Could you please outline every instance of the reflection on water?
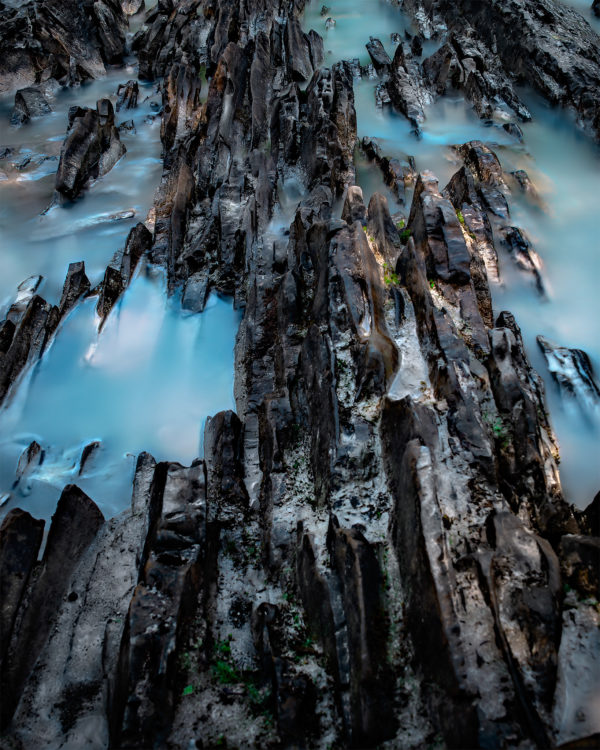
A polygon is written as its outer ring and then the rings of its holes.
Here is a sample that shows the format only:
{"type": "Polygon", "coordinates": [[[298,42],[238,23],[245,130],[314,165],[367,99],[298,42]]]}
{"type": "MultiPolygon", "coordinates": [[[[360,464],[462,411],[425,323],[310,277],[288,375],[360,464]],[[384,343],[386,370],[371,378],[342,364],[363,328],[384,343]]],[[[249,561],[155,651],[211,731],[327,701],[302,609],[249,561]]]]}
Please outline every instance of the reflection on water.
{"type": "MultiPolygon", "coordinates": [[[[530,359],[546,383],[548,402],[561,450],[561,475],[566,498],[580,507],[586,506],[600,488],[600,414],[583,416],[580,409],[560,396],[534,340],[541,333],[562,346],[582,348],[589,354],[596,372],[600,375],[600,297],[597,280],[600,275],[600,220],[597,208],[600,191],[600,155],[597,147],[577,130],[570,116],[562,110],[552,110],[528,90],[520,95],[532,112],[533,122],[522,125],[526,137],[521,145],[497,125],[484,124],[460,95],[443,97],[427,109],[422,139],[416,139],[407,120],[387,107],[379,110],[375,104],[375,81],[354,81],[359,136],[378,137],[384,154],[404,158],[412,154],[419,170],[430,169],[438,176],[442,189],[457,168],[457,159],[449,146],[479,138],[497,152],[506,172],[519,168],[527,170],[548,209],[546,213],[517,194],[511,198],[512,223],[525,229],[544,263],[550,300],[542,302],[528,279],[515,271],[513,262],[501,253],[502,287],[492,289],[496,311],[510,309],[521,327],[530,359]]],[[[314,28],[325,37],[326,64],[357,57],[364,63],[370,61],[365,46],[370,36],[379,37],[392,57],[391,32],[402,33],[411,26],[401,11],[382,0],[331,0],[329,14],[338,24],[325,32],[325,18],[320,16],[321,2],[312,1],[305,12],[304,29],[314,28]]],[[[399,208],[376,168],[359,155],[357,161],[357,178],[367,201],[375,190],[386,192],[392,210],[399,208]]],[[[431,42],[424,55],[429,55],[434,47],[431,42]]]]}
{"type": "Polygon", "coordinates": [[[152,202],[153,192],[159,181],[162,168],[160,157],[160,117],[146,123],[161,101],[151,85],[141,85],[138,109],[116,111],[116,123],[133,120],[137,132],[122,131],[121,137],[127,148],[127,154],[105,177],[99,180],[74,203],[52,209],[45,215],[40,215],[51,203],[59,154],[68,124],[68,108],[75,105],[94,107],[97,99],[109,96],[115,102],[118,85],[136,77],[135,70],[131,67],[111,71],[107,77],[81,86],[63,90],[51,102],[54,112],[16,129],[9,123],[15,95],[0,98],[0,152],[9,147],[14,151],[0,161],[0,245],[2,249],[2,273],[0,277],[0,310],[13,299],[18,284],[30,275],[44,275],[45,282],[38,292],[51,302],[58,302],[69,262],[85,260],[87,273],[93,284],[101,279],[107,264],[118,247],[123,246],[130,227],[144,220],[152,202]],[[127,211],[128,219],[110,218],[127,211]]]}
{"type": "Polygon", "coordinates": [[[23,385],[0,419],[0,496],[11,491],[19,455],[35,439],[47,453],[43,463],[21,481],[3,511],[18,504],[39,517],[50,517],[62,487],[72,480],[92,496],[108,517],[128,506],[131,492],[131,472],[135,455],[146,450],[158,459],[189,463],[200,454],[202,429],[206,417],[224,409],[233,408],[234,339],[240,321],[231,301],[212,294],[202,315],[184,314],[176,297],[167,301],[163,276],[154,271],[149,275],[139,274],[98,337],[93,298],[78,306],[66,320],[49,352],[35,370],[28,385],[23,385]],[[79,463],[83,447],[95,441],[102,441],[98,454],[93,453],[79,476],[79,463]]]}

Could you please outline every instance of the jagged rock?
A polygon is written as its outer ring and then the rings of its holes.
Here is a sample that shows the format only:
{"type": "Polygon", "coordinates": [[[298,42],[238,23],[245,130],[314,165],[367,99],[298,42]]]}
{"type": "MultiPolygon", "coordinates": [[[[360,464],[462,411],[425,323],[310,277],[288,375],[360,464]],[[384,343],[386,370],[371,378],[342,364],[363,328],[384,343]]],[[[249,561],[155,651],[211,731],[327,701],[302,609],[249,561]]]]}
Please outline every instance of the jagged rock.
{"type": "Polygon", "coordinates": [[[44,522],[31,517],[29,513],[17,508],[9,511],[0,527],[0,601],[2,602],[0,610],[0,665],[4,666],[4,659],[8,650],[15,621],[23,595],[27,587],[31,572],[36,563],[43,536],[44,522]]]}
{"type": "Polygon", "coordinates": [[[199,117],[199,112],[201,81],[195,73],[189,66],[177,65],[171,69],[163,90],[163,102],[164,114],[161,125],[161,139],[166,151],[170,150],[176,141],[188,133],[194,126],[199,117]]]}
{"type": "Polygon", "coordinates": [[[239,518],[239,513],[248,507],[248,494],[244,483],[242,425],[234,411],[223,411],[206,421],[204,440],[207,477],[207,494],[212,499],[211,513],[216,515],[222,523],[231,522],[239,518]]]}
{"type": "Polygon", "coordinates": [[[0,91],[4,92],[33,85],[51,76],[60,82],[66,84],[78,83],[84,80],[103,76],[106,72],[105,63],[121,63],[125,50],[126,19],[117,0],[98,0],[75,6],[65,0],[34,0],[13,8],[3,8],[0,36],[0,80],[0,91]]]}
{"type": "Polygon", "coordinates": [[[70,575],[84,552],[93,540],[104,521],[102,514],[92,500],[75,485],[68,485],[63,491],[52,519],[42,562],[27,597],[27,604],[8,657],[8,667],[3,674],[4,695],[11,696],[2,706],[2,718],[4,726],[14,712],[28,677],[42,649],[54,623],[58,609],[66,593],[66,586],[70,575]]]}
{"type": "Polygon", "coordinates": [[[342,219],[351,225],[357,220],[362,226],[366,226],[367,210],[364,203],[362,189],[357,186],[350,186],[348,191],[342,212],[342,219]]]}
{"type": "Polygon", "coordinates": [[[54,332],[59,321],[59,312],[57,308],[50,305],[38,295],[34,295],[29,301],[26,308],[15,327],[8,349],[0,357],[0,403],[4,400],[9,389],[28,363],[40,357],[54,332]]]}
{"type": "Polygon", "coordinates": [[[386,73],[389,69],[392,63],[391,59],[385,50],[380,40],[370,36],[370,40],[366,45],[367,50],[375,68],[378,74],[386,73]]]}
{"type": "MultiPolygon", "coordinates": [[[[533,13],[529,0],[513,0],[509,7],[497,0],[460,0],[427,0],[421,5],[412,2],[407,9],[414,14],[435,11],[449,25],[463,29],[468,26],[471,30],[463,36],[468,46],[460,39],[462,55],[473,55],[468,47],[474,48],[475,56],[486,61],[490,59],[489,50],[493,50],[500,62],[491,72],[492,84],[497,80],[499,92],[504,95],[509,92],[510,80],[506,72],[525,78],[545,97],[552,103],[572,108],[579,114],[581,124],[592,132],[596,138],[600,137],[599,96],[600,53],[597,41],[597,35],[579,13],[552,0],[542,0],[533,13]]],[[[475,99],[482,95],[491,102],[492,87],[488,92],[485,85],[481,85],[482,74],[475,69],[470,76],[475,99]]],[[[519,105],[513,105],[509,96],[506,100],[513,109],[519,105]]]]}
{"type": "Polygon", "coordinates": [[[152,243],[152,235],[143,223],[138,223],[130,232],[127,239],[126,246],[120,260],[120,264],[107,266],[102,284],[96,309],[101,320],[100,327],[102,327],[112,309],[130,282],[141,257],[150,250],[152,243]]]}
{"type": "Polygon", "coordinates": [[[106,99],[98,101],[96,110],[88,109],[79,109],[69,113],[70,129],[62,148],[55,184],[56,191],[67,199],[74,200],[90,180],[100,177],[108,172],[126,151],[125,146],[121,143],[118,131],[114,123],[114,113],[111,101],[106,99]]]}
{"type": "Polygon", "coordinates": [[[560,548],[563,573],[568,584],[586,597],[598,599],[600,595],[600,538],[596,537],[575,535],[562,536],[560,548]]]}
{"type": "Polygon", "coordinates": [[[118,98],[116,106],[116,110],[119,111],[124,107],[126,109],[131,109],[137,107],[137,103],[139,94],[139,86],[136,80],[131,80],[124,84],[119,85],[117,92],[117,96],[118,98]]]}
{"type": "Polygon", "coordinates": [[[313,69],[311,58],[311,43],[309,38],[302,30],[299,21],[293,18],[288,21],[286,29],[286,45],[290,69],[295,80],[302,81],[308,81],[312,77],[313,69]]]}
{"type": "Polygon", "coordinates": [[[15,95],[15,106],[11,116],[11,124],[16,125],[21,125],[27,123],[30,119],[40,117],[51,112],[52,108],[44,96],[38,89],[32,87],[28,87],[18,91],[15,95]]]}
{"type": "Polygon", "coordinates": [[[7,319],[15,324],[18,324],[36,292],[40,286],[43,280],[43,276],[31,276],[20,283],[17,289],[17,294],[15,300],[11,305],[7,314],[7,319]]]}
{"type": "Polygon", "coordinates": [[[19,458],[15,474],[16,478],[15,485],[34,467],[41,464],[44,458],[44,452],[43,450],[37,441],[32,441],[28,447],[23,452],[19,458]]]}
{"type": "Polygon", "coordinates": [[[600,17],[600,0],[593,0],[592,6],[592,9],[596,16],[600,17]]]}
{"type": "Polygon", "coordinates": [[[70,263],[59,306],[59,311],[62,318],[75,304],[79,298],[88,293],[91,285],[85,273],[85,263],[82,261],[74,263],[70,263]]]}
{"type": "Polygon", "coordinates": [[[164,742],[169,730],[174,708],[174,688],[178,683],[177,650],[195,610],[195,602],[202,580],[202,563],[204,554],[207,501],[204,463],[199,461],[188,468],[175,464],[161,465],[159,479],[155,476],[155,491],[161,495],[162,508],[155,529],[147,543],[147,557],[139,583],[133,594],[121,643],[117,676],[111,704],[112,742],[120,746],[145,748],[155,747],[164,742]],[[155,622],[162,622],[161,627],[156,627],[155,622]]]}
{"type": "Polygon", "coordinates": [[[373,746],[384,740],[394,736],[395,722],[390,710],[389,694],[385,688],[386,680],[386,666],[385,649],[387,637],[385,630],[385,619],[379,593],[381,575],[375,552],[361,533],[357,530],[340,528],[336,518],[331,518],[328,534],[328,544],[333,566],[339,578],[346,621],[350,665],[351,739],[352,746],[373,746]]]}
{"type": "Polygon", "coordinates": [[[369,202],[367,231],[371,242],[377,249],[379,256],[383,259],[384,269],[394,269],[400,251],[401,243],[399,231],[390,214],[387,198],[379,193],[374,193],[369,202]]]}
{"type": "Polygon", "coordinates": [[[549,371],[562,392],[577,399],[584,410],[596,408],[600,402],[600,388],[596,382],[592,365],[588,356],[584,351],[577,349],[570,349],[556,345],[543,336],[538,336],[537,341],[546,361],[549,371]]]}
{"type": "Polygon", "coordinates": [[[145,0],[121,0],[121,6],[123,13],[127,16],[131,16],[136,14],[144,10],[145,6],[145,0]]]}
{"type": "Polygon", "coordinates": [[[406,44],[400,44],[396,50],[391,67],[390,78],[387,84],[387,89],[394,107],[404,115],[412,124],[416,135],[420,134],[422,124],[426,119],[424,109],[426,105],[430,103],[431,97],[418,65],[413,58],[410,50],[406,44]]]}
{"type": "Polygon", "coordinates": [[[504,227],[499,230],[499,234],[502,245],[505,247],[516,264],[520,268],[533,276],[536,288],[540,295],[545,295],[545,287],[542,275],[543,264],[539,256],[521,230],[517,227],[504,227]]]}

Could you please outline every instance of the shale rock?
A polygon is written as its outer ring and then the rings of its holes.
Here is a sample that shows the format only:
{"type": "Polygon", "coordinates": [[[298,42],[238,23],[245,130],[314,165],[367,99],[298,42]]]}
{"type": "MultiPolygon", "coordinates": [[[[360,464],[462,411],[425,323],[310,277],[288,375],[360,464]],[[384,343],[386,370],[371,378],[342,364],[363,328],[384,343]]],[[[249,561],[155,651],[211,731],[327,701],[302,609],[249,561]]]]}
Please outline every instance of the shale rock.
{"type": "Polygon", "coordinates": [[[11,118],[11,124],[16,125],[21,125],[27,123],[30,119],[40,117],[51,112],[52,108],[44,96],[37,88],[30,87],[17,91],[15,98],[15,106],[11,118]]]}
{"type": "Polygon", "coordinates": [[[70,129],[62,148],[55,184],[56,191],[65,198],[73,201],[90,181],[107,174],[126,151],[125,146],[121,143],[118,131],[114,123],[114,113],[111,101],[107,99],[98,101],[96,109],[79,109],[70,115],[70,129]]]}

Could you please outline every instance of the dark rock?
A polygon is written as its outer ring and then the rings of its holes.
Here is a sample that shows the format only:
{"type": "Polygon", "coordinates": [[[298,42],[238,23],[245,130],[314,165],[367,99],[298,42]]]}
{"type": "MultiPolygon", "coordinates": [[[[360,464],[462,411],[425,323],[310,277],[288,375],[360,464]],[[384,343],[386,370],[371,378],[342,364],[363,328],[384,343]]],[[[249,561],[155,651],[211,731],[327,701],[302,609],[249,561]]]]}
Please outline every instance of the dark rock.
{"type": "Polygon", "coordinates": [[[395,735],[395,723],[391,709],[389,692],[387,688],[386,649],[387,634],[385,617],[380,597],[381,575],[375,552],[361,533],[353,529],[342,529],[332,516],[328,534],[328,546],[333,566],[337,573],[341,585],[343,604],[345,613],[350,662],[351,742],[353,746],[371,747],[395,735]]]}
{"type": "Polygon", "coordinates": [[[312,77],[313,69],[311,58],[311,42],[308,36],[302,30],[299,21],[293,17],[287,22],[286,37],[286,43],[287,53],[289,57],[289,66],[294,79],[298,81],[308,81],[312,77]]]}
{"type": "Polygon", "coordinates": [[[207,492],[211,502],[211,513],[216,515],[222,523],[231,522],[239,522],[240,516],[248,506],[249,499],[244,481],[242,425],[234,411],[223,411],[206,421],[204,440],[207,475],[207,492]]]}
{"type": "Polygon", "coordinates": [[[189,469],[176,464],[161,465],[160,479],[153,490],[161,495],[162,509],[147,544],[147,560],[131,601],[121,644],[116,682],[111,703],[112,742],[118,746],[133,747],[155,747],[164,742],[172,721],[175,698],[174,693],[178,680],[177,651],[183,642],[196,608],[196,600],[203,578],[202,567],[205,551],[205,530],[207,503],[204,463],[196,462],[189,469]]]}
{"type": "Polygon", "coordinates": [[[593,12],[596,16],[600,17],[600,0],[593,0],[592,7],[593,12]]]}
{"type": "Polygon", "coordinates": [[[15,473],[16,479],[15,485],[28,473],[36,466],[42,464],[44,457],[44,452],[37,441],[32,441],[28,447],[24,450],[19,459],[15,473]]]}
{"type": "Polygon", "coordinates": [[[59,306],[59,311],[62,318],[75,304],[80,298],[89,292],[90,288],[90,283],[85,273],[85,264],[82,260],[81,262],[71,263],[68,270],[59,306]]]}
{"type": "Polygon", "coordinates": [[[505,247],[516,264],[520,268],[533,276],[536,288],[540,295],[545,295],[545,287],[542,275],[542,270],[543,266],[540,257],[523,234],[522,230],[516,227],[504,227],[499,230],[499,234],[502,245],[505,247]]]}
{"type": "Polygon", "coordinates": [[[357,220],[362,226],[366,226],[367,212],[364,202],[361,188],[357,186],[349,186],[346,198],[342,212],[342,219],[351,225],[357,220]]]}
{"type": "Polygon", "coordinates": [[[126,20],[119,4],[113,0],[99,0],[75,6],[64,0],[45,0],[41,2],[29,2],[3,12],[3,23],[0,32],[0,69],[2,81],[0,88],[2,92],[30,86],[52,77],[64,84],[74,84],[92,78],[99,78],[106,74],[105,63],[118,63],[122,61],[126,48],[126,20]]]}
{"type": "Polygon", "coordinates": [[[596,599],[600,598],[600,538],[580,535],[568,535],[561,538],[560,550],[563,573],[568,584],[583,596],[596,599]]]}
{"type": "Polygon", "coordinates": [[[121,143],[118,131],[114,124],[114,114],[111,102],[105,99],[98,102],[96,110],[88,109],[79,109],[69,114],[71,127],[62,148],[55,184],[55,188],[60,195],[71,200],[75,199],[88,182],[104,175],[110,170],[126,151],[125,146],[121,143]]]}
{"type": "Polygon", "coordinates": [[[131,109],[137,107],[137,103],[139,94],[139,87],[138,82],[134,80],[131,80],[124,84],[119,85],[117,92],[117,96],[118,98],[116,106],[116,110],[119,111],[124,107],[126,109],[131,109]]]}
{"type": "Polygon", "coordinates": [[[378,74],[386,73],[389,69],[392,63],[391,59],[385,50],[380,40],[372,37],[370,37],[370,41],[367,43],[366,47],[375,68],[378,74]]]}
{"type": "Polygon", "coordinates": [[[102,280],[101,290],[97,305],[97,312],[102,321],[105,321],[108,315],[126,287],[126,281],[123,277],[120,270],[112,266],[108,266],[106,269],[103,281],[102,280]]]}
{"type": "Polygon", "coordinates": [[[32,570],[36,563],[43,536],[44,522],[31,517],[29,513],[17,508],[8,512],[0,527],[0,599],[1,603],[0,612],[0,665],[2,665],[9,646],[16,616],[32,570]]]}
{"type": "Polygon", "coordinates": [[[7,319],[15,324],[18,324],[43,280],[43,276],[31,276],[20,283],[17,289],[17,294],[15,300],[11,305],[7,314],[7,319]]]}
{"type": "Polygon", "coordinates": [[[141,12],[145,7],[145,0],[120,0],[123,13],[127,16],[131,16],[141,12]]]}
{"type": "Polygon", "coordinates": [[[28,87],[17,91],[15,98],[15,106],[11,118],[11,124],[16,125],[21,125],[27,123],[30,119],[40,117],[51,112],[52,108],[44,96],[38,89],[32,87],[28,87]]]}
{"type": "Polygon", "coordinates": [[[538,336],[537,341],[546,361],[549,371],[563,393],[578,400],[585,412],[596,407],[600,404],[600,388],[595,378],[593,369],[590,359],[584,351],[577,349],[570,349],[558,346],[542,336],[538,336]]]}
{"type": "Polygon", "coordinates": [[[34,295],[30,300],[16,327],[8,350],[0,356],[0,402],[5,398],[9,389],[29,362],[33,361],[41,356],[48,342],[56,329],[59,319],[58,309],[48,304],[39,295],[34,295]]]}
{"type": "Polygon", "coordinates": [[[27,607],[20,623],[14,647],[8,657],[8,666],[3,675],[4,686],[10,699],[3,704],[2,715],[4,724],[12,716],[28,676],[38,657],[52,628],[60,603],[65,595],[67,582],[80,557],[93,540],[104,521],[102,514],[92,500],[75,485],[68,485],[63,491],[52,519],[45,550],[39,571],[28,595],[27,607]]]}
{"type": "Polygon", "coordinates": [[[127,131],[127,132],[135,134],[136,130],[135,125],[133,120],[127,120],[119,124],[118,127],[119,132],[127,131]]]}

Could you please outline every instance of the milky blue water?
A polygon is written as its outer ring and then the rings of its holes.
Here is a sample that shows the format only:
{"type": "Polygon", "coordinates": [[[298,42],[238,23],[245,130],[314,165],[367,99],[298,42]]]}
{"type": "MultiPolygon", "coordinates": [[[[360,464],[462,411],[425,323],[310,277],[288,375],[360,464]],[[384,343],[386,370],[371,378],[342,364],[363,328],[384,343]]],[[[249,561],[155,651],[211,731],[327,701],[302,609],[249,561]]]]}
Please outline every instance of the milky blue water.
{"type": "Polygon", "coordinates": [[[160,104],[161,98],[151,85],[141,85],[138,108],[116,112],[116,124],[133,119],[137,133],[121,132],[121,138],[128,152],[108,174],[98,180],[73,203],[54,207],[46,215],[41,215],[52,201],[58,158],[68,124],[68,108],[74,105],[95,107],[98,98],[109,97],[115,102],[118,85],[136,77],[135,68],[112,69],[107,77],[75,88],[62,90],[51,103],[54,112],[18,128],[10,125],[10,116],[14,103],[14,94],[0,98],[0,151],[9,146],[16,152],[0,161],[0,246],[2,250],[2,273],[0,277],[0,312],[12,301],[18,284],[30,275],[43,275],[44,281],[38,292],[50,302],[58,302],[69,263],[84,260],[88,276],[93,283],[100,281],[115,250],[123,245],[131,226],[146,219],[162,170],[160,135],[160,118],[144,122],[156,112],[151,103],[160,104]],[[131,215],[124,219],[113,218],[124,211],[131,215]],[[30,164],[19,170],[25,158],[31,158],[30,164]]]}
{"type": "MultiPolygon", "coordinates": [[[[600,488],[600,413],[584,414],[576,404],[560,395],[534,340],[541,333],[560,345],[585,349],[599,375],[600,371],[600,297],[597,280],[600,276],[600,215],[597,208],[600,191],[600,151],[590,139],[578,132],[569,113],[551,109],[529,90],[520,93],[534,115],[533,122],[524,125],[525,143],[521,145],[501,128],[499,122],[487,128],[460,95],[447,95],[426,108],[422,139],[418,140],[411,132],[410,123],[387,107],[379,110],[375,105],[374,91],[378,81],[355,80],[355,97],[359,135],[379,138],[384,154],[399,157],[414,156],[418,170],[431,169],[438,177],[442,188],[460,165],[450,146],[479,138],[497,152],[506,172],[519,168],[527,169],[545,204],[544,210],[523,199],[517,190],[509,199],[512,213],[511,223],[524,228],[542,259],[550,299],[541,301],[528,277],[515,270],[513,261],[500,251],[502,284],[492,289],[496,313],[505,308],[513,311],[522,330],[530,359],[545,381],[551,417],[560,444],[562,485],[568,501],[585,508],[600,488]]],[[[310,2],[304,17],[304,29],[314,28],[325,36],[326,63],[330,65],[339,60],[359,57],[363,63],[370,61],[365,46],[370,36],[379,37],[391,58],[395,52],[389,34],[411,28],[401,10],[382,0],[331,0],[329,15],[337,20],[335,28],[325,31],[319,2],[310,2]]],[[[378,170],[359,155],[357,161],[357,179],[367,199],[377,190],[386,192],[393,210],[403,209],[385,188],[378,170]]],[[[433,42],[425,53],[430,55],[433,42]]]]}
{"type": "MultiPolygon", "coordinates": [[[[178,293],[168,300],[163,273],[143,265],[99,334],[95,308],[97,297],[82,302],[64,319],[52,344],[40,363],[24,377],[0,413],[0,518],[12,507],[21,507],[42,518],[50,518],[64,485],[74,482],[92,497],[108,518],[129,506],[136,455],[147,450],[158,460],[178,461],[186,465],[202,454],[202,435],[206,417],[233,407],[234,345],[240,318],[231,301],[212,294],[203,313],[192,315],[182,310],[178,293]],[[45,453],[14,487],[18,459],[34,439],[45,453]],[[100,444],[80,471],[83,448],[94,441],[100,444]]],[[[77,201],[43,212],[52,200],[57,157],[63,142],[70,105],[93,106],[98,98],[109,97],[115,102],[118,85],[138,76],[134,65],[111,69],[106,78],[59,93],[51,102],[55,112],[17,129],[8,123],[15,95],[0,99],[0,150],[10,147],[14,152],[0,162],[0,245],[3,259],[0,277],[0,314],[14,300],[17,285],[31,274],[45,276],[38,292],[51,302],[58,302],[69,263],[84,259],[92,286],[101,280],[113,253],[124,246],[130,227],[147,218],[162,172],[159,107],[161,99],[154,86],[140,84],[139,107],[116,113],[116,122],[133,119],[136,131],[121,133],[128,152],[107,175],[93,183],[77,201]],[[19,168],[27,157],[33,157],[29,165],[19,168]]],[[[141,25],[144,13],[131,19],[133,30],[141,25]]]]}
{"type": "Polygon", "coordinates": [[[212,295],[203,314],[185,314],[176,296],[167,300],[163,274],[151,269],[138,275],[98,336],[93,298],[79,305],[61,327],[53,345],[8,407],[0,413],[0,495],[12,494],[2,511],[17,505],[40,517],[49,517],[63,486],[72,480],[88,492],[106,514],[112,515],[129,504],[134,456],[148,450],[157,460],[178,461],[186,465],[201,454],[201,440],[206,417],[224,409],[233,409],[234,337],[239,324],[239,313],[233,309],[232,301],[212,295]],[[18,457],[34,439],[48,452],[44,462],[15,491],[11,489],[18,457]],[[97,459],[79,476],[79,462],[84,446],[95,441],[103,443],[97,459]]]}

